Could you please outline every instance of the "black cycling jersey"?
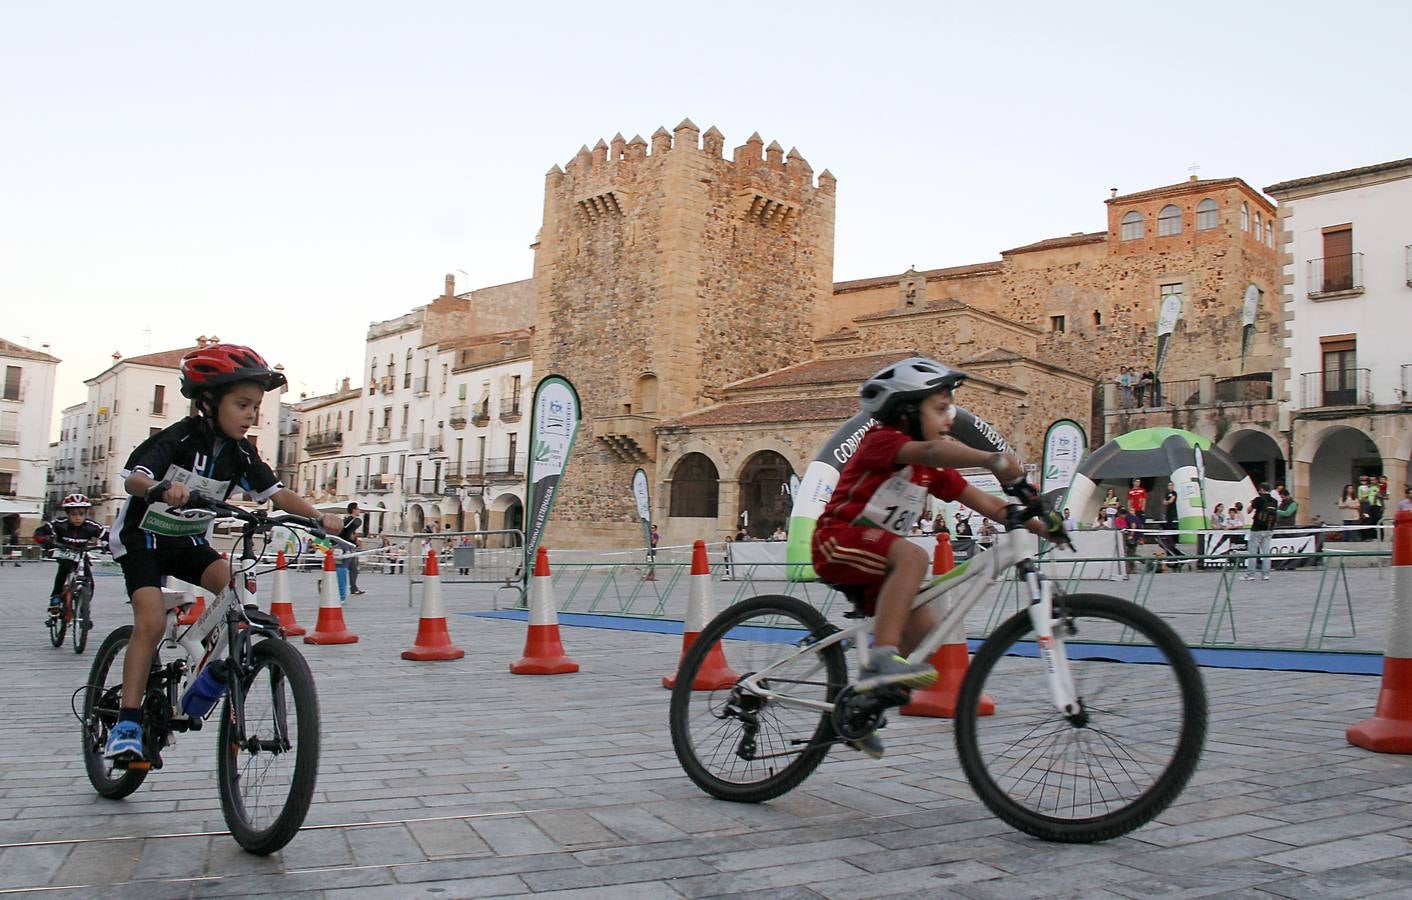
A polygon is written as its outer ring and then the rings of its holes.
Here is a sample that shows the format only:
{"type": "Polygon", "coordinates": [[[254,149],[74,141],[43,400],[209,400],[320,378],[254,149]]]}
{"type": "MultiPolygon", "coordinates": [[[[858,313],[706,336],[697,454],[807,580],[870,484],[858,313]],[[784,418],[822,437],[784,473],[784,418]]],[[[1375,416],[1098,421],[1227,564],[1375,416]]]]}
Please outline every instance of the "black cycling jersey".
{"type": "Polygon", "coordinates": [[[43,524],[34,532],[35,539],[41,543],[81,550],[92,542],[104,540],[106,530],[102,525],[91,519],[87,519],[78,526],[71,526],[67,517],[53,519],[43,524]]]}
{"type": "MultiPolygon", "coordinates": [[[[206,418],[189,416],[147,439],[134,450],[121,473],[125,478],[137,471],[154,479],[183,483],[195,493],[224,502],[237,488],[259,503],[267,500],[284,487],[248,440],[233,441],[216,435],[206,418]]],[[[149,507],[144,498],[129,496],[120,510],[114,524],[111,545],[113,557],[119,559],[132,549],[139,547],[155,548],[160,544],[183,545],[206,544],[206,537],[165,537],[143,531],[139,526],[149,507]]]]}

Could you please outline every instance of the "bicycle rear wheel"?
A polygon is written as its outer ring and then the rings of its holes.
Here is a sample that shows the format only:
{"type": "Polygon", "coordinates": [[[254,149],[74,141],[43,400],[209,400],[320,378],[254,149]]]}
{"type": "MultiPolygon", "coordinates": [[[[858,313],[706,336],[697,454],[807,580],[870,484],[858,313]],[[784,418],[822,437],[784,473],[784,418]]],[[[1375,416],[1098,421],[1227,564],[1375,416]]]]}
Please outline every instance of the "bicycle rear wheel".
{"type": "Polygon", "coordinates": [[[84,694],[81,716],[83,757],[89,780],[100,795],[112,799],[121,799],[136,790],[146,778],[149,769],[118,769],[102,756],[109,731],[117,721],[121,702],[123,666],[133,627],[128,625],[117,629],[107,636],[96,652],[84,694]]]}
{"type": "Polygon", "coordinates": [[[301,653],[281,639],[265,639],[251,647],[249,664],[242,677],[245,732],[243,744],[233,724],[230,695],[223,705],[218,747],[218,781],[223,815],[233,837],[246,851],[263,856],[283,848],[299,830],[310,806],[317,777],[320,735],[318,702],[313,677],[301,653]]]}
{"type": "Polygon", "coordinates": [[[1000,626],[979,648],[965,677],[958,700],[955,734],[961,765],[974,790],[991,811],[1013,827],[1042,839],[1063,842],[1095,842],[1123,835],[1150,821],[1177,797],[1195,769],[1203,749],[1208,707],[1201,675],[1188,648],[1170,627],[1149,611],[1130,602],[1105,595],[1081,594],[1054,598],[1055,639],[1063,642],[1083,711],[1068,717],[1055,709],[1043,661],[1038,658],[1028,611],[1021,611],[1000,626]],[[982,717],[975,714],[983,692],[995,697],[995,715],[982,717]]]}
{"type": "Polygon", "coordinates": [[[52,646],[57,648],[63,645],[68,623],[68,619],[72,605],[72,598],[67,588],[61,596],[62,603],[58,610],[58,615],[51,614],[47,623],[52,646]]]}
{"type": "Polygon", "coordinates": [[[73,596],[72,646],[76,654],[82,654],[85,650],[89,632],[91,628],[90,611],[94,585],[90,582],[80,586],[73,596]]]}
{"type": "Polygon", "coordinates": [[[828,711],[789,704],[790,698],[817,703],[831,702],[848,681],[843,650],[837,643],[817,652],[805,652],[782,664],[791,654],[836,631],[818,611],[796,598],[769,595],[752,598],[730,607],[708,623],[681,661],[670,703],[669,721],[674,750],[687,775],[706,792],[720,799],[741,802],[760,802],[782,795],[803,781],[825,757],[836,738],[828,711]],[[742,676],[769,669],[769,677],[761,685],[777,696],[766,699],[733,685],[713,690],[692,690],[699,671],[719,651],[729,667],[742,676]]]}

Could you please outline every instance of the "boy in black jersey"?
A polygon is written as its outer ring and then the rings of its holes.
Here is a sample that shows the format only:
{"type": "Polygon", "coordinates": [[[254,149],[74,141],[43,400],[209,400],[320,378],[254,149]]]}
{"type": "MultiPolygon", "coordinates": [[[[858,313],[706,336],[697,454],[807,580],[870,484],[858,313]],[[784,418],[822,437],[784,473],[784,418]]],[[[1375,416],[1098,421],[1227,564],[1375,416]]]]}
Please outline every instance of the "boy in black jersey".
{"type": "MultiPolygon", "coordinates": [[[[198,412],[147,439],[132,452],[123,471],[128,497],[114,522],[110,543],[114,558],[121,565],[133,608],[134,630],[125,656],[119,721],[111,732],[103,755],[109,759],[142,760],[141,704],[151,659],[163,634],[166,614],[160,587],[162,576],[170,575],[219,595],[230,583],[230,566],[202,535],[168,537],[142,527],[155,502],[175,508],[185,505],[193,493],[224,501],[237,489],[259,502],[269,501],[278,509],[308,517],[320,517],[313,505],[281,484],[245,436],[256,420],[264,394],[285,385],[287,379],[249,348],[231,344],[210,344],[189,353],[181,360],[181,394],[195,402],[198,412]]],[[[342,523],[338,516],[323,516],[325,530],[336,532],[342,523]]]]}
{"type": "MultiPolygon", "coordinates": [[[[92,547],[104,538],[106,531],[100,524],[88,518],[91,502],[84,494],[74,493],[66,496],[61,504],[66,514],[41,525],[34,533],[34,540],[47,549],[64,548],[79,551],[92,547]]],[[[60,613],[62,605],[61,594],[64,583],[78,563],[60,558],[48,608],[49,617],[55,617],[60,613]]]]}

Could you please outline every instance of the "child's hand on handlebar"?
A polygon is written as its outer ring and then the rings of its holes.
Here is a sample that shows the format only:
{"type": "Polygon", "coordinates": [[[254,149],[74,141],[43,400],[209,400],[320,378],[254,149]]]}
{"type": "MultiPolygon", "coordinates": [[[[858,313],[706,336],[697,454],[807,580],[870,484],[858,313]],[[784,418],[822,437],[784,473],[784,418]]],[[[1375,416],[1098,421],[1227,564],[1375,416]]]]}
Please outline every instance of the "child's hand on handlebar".
{"type": "Polygon", "coordinates": [[[166,487],[162,494],[161,501],[166,503],[171,507],[178,508],[184,506],[190,499],[191,493],[187,485],[177,482],[173,482],[166,487]]]}
{"type": "Polygon", "coordinates": [[[1011,483],[1023,478],[1025,473],[1021,462],[1018,456],[1011,452],[998,452],[991,455],[991,459],[987,466],[1003,485],[1011,483]]]}
{"type": "Polygon", "coordinates": [[[320,518],[324,531],[330,534],[337,535],[343,526],[343,519],[335,514],[330,513],[323,514],[320,518]]]}

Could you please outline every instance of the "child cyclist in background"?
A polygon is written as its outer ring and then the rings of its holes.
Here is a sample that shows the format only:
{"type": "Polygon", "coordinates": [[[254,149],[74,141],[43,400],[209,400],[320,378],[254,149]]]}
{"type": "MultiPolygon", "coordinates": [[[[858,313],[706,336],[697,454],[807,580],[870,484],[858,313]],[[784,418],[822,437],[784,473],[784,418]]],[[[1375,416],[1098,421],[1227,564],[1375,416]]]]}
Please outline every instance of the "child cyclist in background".
{"type": "MultiPolygon", "coordinates": [[[[256,422],[265,393],[283,386],[287,379],[250,348],[231,344],[208,344],[189,353],[180,361],[182,395],[193,401],[197,412],[148,438],[133,451],[123,470],[128,497],[111,528],[110,547],[121,567],[133,609],[134,627],[125,657],[119,721],[110,733],[104,754],[109,759],[131,762],[144,759],[141,710],[150,663],[165,628],[166,612],[160,588],[163,575],[170,575],[218,595],[229,586],[230,565],[208,542],[209,535],[170,537],[144,530],[142,524],[153,504],[162,503],[176,509],[187,503],[193,493],[224,502],[237,488],[259,503],[268,500],[280,510],[312,518],[321,516],[311,503],[282,486],[245,435],[256,422]]],[[[322,516],[324,529],[335,534],[343,523],[339,516],[322,516]]]]}
{"type": "MultiPolygon", "coordinates": [[[[979,451],[947,437],[954,415],[953,392],[966,378],[965,374],[925,357],[913,357],[879,371],[860,388],[862,408],[876,419],[841,472],[839,482],[818,521],[812,547],[814,568],[821,579],[832,584],[866,586],[862,612],[876,616],[874,646],[855,686],[861,692],[886,686],[923,687],[934,682],[938,675],[929,662],[910,663],[904,658],[938,622],[930,607],[909,608],[931,567],[926,551],[903,538],[923,510],[928,493],[945,501],[957,501],[993,520],[1003,520],[1008,502],[965,482],[956,467],[983,467],[993,472],[1004,486],[1023,479],[1023,468],[1014,454],[979,451]]],[[[1063,534],[1058,515],[1049,514],[1053,521],[1031,518],[1026,528],[1039,535],[1063,534]]],[[[882,744],[876,732],[852,744],[875,759],[883,754],[882,744]]]]}
{"type": "MultiPolygon", "coordinates": [[[[84,550],[101,542],[107,533],[103,526],[88,517],[91,506],[89,498],[80,492],[64,496],[62,503],[64,515],[44,523],[34,532],[34,541],[47,549],[63,547],[74,550],[84,550]]],[[[58,563],[58,569],[49,601],[48,614],[50,618],[58,617],[62,610],[61,593],[65,580],[78,563],[60,559],[58,563]]]]}

